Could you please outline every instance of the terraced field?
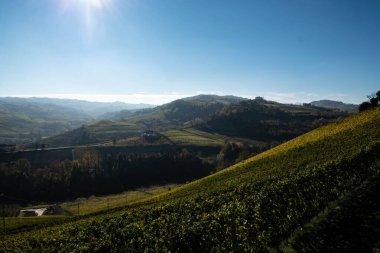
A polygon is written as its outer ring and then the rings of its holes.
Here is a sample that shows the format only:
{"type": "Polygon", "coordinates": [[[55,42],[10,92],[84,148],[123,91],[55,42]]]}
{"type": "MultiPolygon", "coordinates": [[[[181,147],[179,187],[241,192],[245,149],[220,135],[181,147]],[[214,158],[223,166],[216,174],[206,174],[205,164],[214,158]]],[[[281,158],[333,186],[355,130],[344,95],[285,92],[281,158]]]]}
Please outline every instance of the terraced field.
{"type": "MultiPolygon", "coordinates": [[[[322,240],[318,246],[305,233],[298,236],[297,232],[306,228],[310,231],[323,231],[322,223],[327,224],[331,218],[338,220],[334,227],[335,234],[340,234],[342,238],[336,238],[336,245],[354,239],[359,234],[347,234],[342,230],[355,227],[342,221],[349,220],[349,214],[343,210],[350,206],[359,210],[365,200],[375,198],[380,172],[380,127],[380,110],[378,108],[351,116],[338,122],[317,129],[215,174],[145,200],[133,203],[122,208],[68,223],[4,237],[0,243],[0,249],[4,252],[141,252],[230,252],[302,251],[309,252],[317,248],[322,249],[330,243],[322,240]],[[336,215],[330,210],[335,205],[343,206],[342,211],[336,215]],[[353,202],[356,197],[363,201],[353,202]],[[324,209],[328,215],[323,215],[324,209]]],[[[380,239],[375,233],[375,237],[361,245],[366,249],[377,250],[380,239]]],[[[370,210],[372,220],[378,220],[380,212],[375,201],[370,210]]],[[[339,251],[341,247],[330,247],[332,252],[339,251]]],[[[370,232],[376,224],[368,223],[370,232]]],[[[359,221],[369,215],[358,216],[359,221]]]]}
{"type": "Polygon", "coordinates": [[[225,136],[214,134],[216,135],[205,132],[193,129],[189,129],[171,130],[163,132],[161,133],[165,136],[173,143],[177,145],[189,145],[210,146],[224,146],[224,141],[228,138],[225,136]]]}

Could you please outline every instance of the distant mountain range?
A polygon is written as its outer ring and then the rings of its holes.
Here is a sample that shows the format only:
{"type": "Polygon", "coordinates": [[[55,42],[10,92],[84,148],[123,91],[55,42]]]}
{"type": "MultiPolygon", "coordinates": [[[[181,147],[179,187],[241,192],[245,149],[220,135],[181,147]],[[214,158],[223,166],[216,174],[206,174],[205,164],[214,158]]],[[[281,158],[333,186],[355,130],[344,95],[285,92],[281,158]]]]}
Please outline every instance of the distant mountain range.
{"type": "Polygon", "coordinates": [[[0,103],[15,104],[21,105],[24,104],[50,105],[50,104],[67,108],[86,114],[92,118],[96,118],[100,117],[104,114],[111,112],[115,112],[123,110],[135,110],[154,107],[154,105],[144,104],[133,104],[121,102],[98,102],[70,99],[43,98],[35,97],[27,98],[5,97],[0,99],[0,103]]]}
{"type": "Polygon", "coordinates": [[[102,118],[108,113],[127,109],[131,110],[135,110],[152,107],[152,105],[140,104],[128,104],[120,102],[108,103],[81,101],[83,100],[45,98],[23,98],[5,97],[0,99],[0,143],[26,143],[38,140],[44,137],[55,135],[73,129],[80,127],[81,125],[90,123],[102,118]]]}
{"type": "Polygon", "coordinates": [[[357,112],[358,110],[358,105],[352,104],[347,104],[339,101],[327,100],[317,100],[319,101],[314,101],[310,103],[313,107],[314,106],[331,109],[337,109],[342,111],[353,112],[357,112]]]}

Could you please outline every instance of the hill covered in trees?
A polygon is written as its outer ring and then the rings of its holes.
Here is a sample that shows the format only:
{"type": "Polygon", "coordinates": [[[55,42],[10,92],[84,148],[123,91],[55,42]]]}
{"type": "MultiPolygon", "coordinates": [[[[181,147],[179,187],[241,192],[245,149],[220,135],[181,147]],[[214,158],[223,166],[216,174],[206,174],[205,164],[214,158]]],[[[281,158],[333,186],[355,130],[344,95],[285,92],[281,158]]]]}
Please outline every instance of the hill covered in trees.
{"type": "Polygon", "coordinates": [[[196,96],[179,99],[169,103],[149,109],[132,113],[129,111],[122,111],[114,115],[113,120],[125,120],[129,119],[133,122],[146,128],[158,129],[182,127],[187,122],[198,118],[202,118],[206,117],[228,105],[242,101],[247,100],[246,98],[231,96],[205,95],[198,95],[196,96]]]}
{"type": "Polygon", "coordinates": [[[167,193],[106,213],[84,218],[77,221],[19,234],[3,237],[0,243],[0,247],[4,252],[25,251],[39,251],[60,252],[69,251],[92,252],[118,252],[122,251],[145,252],[169,251],[174,252],[240,252],[249,251],[258,252],[273,251],[300,252],[319,251],[342,252],[352,251],[361,252],[379,251],[380,232],[378,226],[380,207],[377,192],[380,182],[379,176],[380,170],[379,164],[380,114],[379,108],[374,108],[312,131],[215,174],[175,189],[167,193]],[[349,219],[355,216],[355,222],[349,219]]]}
{"type": "Polygon", "coordinates": [[[343,111],[352,112],[357,112],[358,110],[358,105],[353,104],[349,104],[338,101],[328,100],[317,100],[319,101],[314,101],[310,102],[310,105],[320,107],[331,109],[335,109],[343,111]]]}
{"type": "Polygon", "coordinates": [[[303,106],[282,104],[265,100],[259,97],[253,100],[248,100],[233,104],[220,110],[204,120],[196,122],[194,127],[208,132],[212,132],[230,136],[237,136],[265,142],[280,142],[290,139],[335,120],[340,117],[344,117],[348,115],[347,113],[335,111],[327,109],[309,106],[303,106]]]}
{"type": "Polygon", "coordinates": [[[142,110],[132,113],[124,113],[125,117],[123,120],[114,120],[100,121],[86,126],[79,130],[70,131],[61,135],[48,138],[43,141],[50,147],[78,145],[121,139],[140,135],[145,130],[163,131],[193,127],[213,133],[218,133],[234,137],[241,137],[268,142],[274,142],[278,143],[306,132],[341,117],[347,116],[348,113],[307,106],[289,105],[266,101],[260,98],[252,100],[231,96],[200,95],[193,97],[182,99],[150,109],[142,110]]]}

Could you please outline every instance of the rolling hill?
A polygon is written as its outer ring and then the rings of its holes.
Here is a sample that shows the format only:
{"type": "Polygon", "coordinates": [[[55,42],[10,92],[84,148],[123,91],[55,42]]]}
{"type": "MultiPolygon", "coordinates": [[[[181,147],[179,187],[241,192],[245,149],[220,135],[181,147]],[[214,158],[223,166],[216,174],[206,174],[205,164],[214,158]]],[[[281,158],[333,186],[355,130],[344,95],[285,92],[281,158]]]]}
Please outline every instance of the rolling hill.
{"type": "Polygon", "coordinates": [[[314,101],[310,102],[310,105],[324,108],[341,110],[342,111],[353,112],[357,112],[359,106],[354,104],[349,104],[338,101],[328,100],[317,100],[319,101],[314,101]]]}
{"type": "Polygon", "coordinates": [[[90,144],[100,142],[110,141],[114,139],[124,139],[126,138],[140,136],[143,131],[152,129],[158,131],[162,131],[184,127],[187,122],[200,118],[206,117],[229,105],[238,101],[242,101],[247,99],[232,96],[198,95],[198,96],[181,99],[150,109],[146,109],[133,112],[127,111],[121,111],[111,118],[120,120],[104,120],[88,125],[83,128],[74,130],[55,136],[45,139],[44,142],[50,147],[68,146],[90,144]]]}
{"type": "Polygon", "coordinates": [[[3,237],[0,243],[0,248],[5,252],[32,251],[63,252],[69,251],[80,252],[118,252],[122,251],[137,252],[265,252],[269,251],[304,252],[318,252],[322,251],[337,252],[347,251],[368,252],[379,250],[380,232],[377,225],[379,220],[380,207],[377,192],[380,182],[380,161],[378,155],[380,151],[380,109],[376,108],[359,114],[355,114],[340,121],[314,130],[215,174],[174,189],[166,193],[120,208],[93,216],[89,216],[77,221],[33,231],[3,237]],[[322,237],[332,231],[335,237],[328,238],[322,237]],[[355,222],[349,222],[353,211],[355,211],[355,222]]]}
{"type": "Polygon", "coordinates": [[[52,104],[43,105],[31,102],[20,102],[0,101],[0,143],[12,143],[17,144],[31,142],[42,138],[42,137],[54,135],[80,126],[91,121],[91,117],[81,112],[68,108],[52,104]]]}
{"type": "Polygon", "coordinates": [[[216,133],[234,138],[239,137],[267,143],[277,143],[289,139],[341,117],[347,116],[347,113],[318,108],[293,105],[288,105],[267,101],[260,98],[253,100],[230,96],[201,95],[193,97],[182,99],[150,109],[141,110],[132,114],[120,112],[119,117],[123,118],[125,114],[125,120],[107,121],[102,121],[85,126],[81,131],[77,129],[60,135],[43,140],[49,147],[67,146],[109,141],[113,139],[123,139],[139,135],[146,130],[164,131],[194,127],[210,133],[216,133]],[[78,131],[86,133],[84,138],[78,138],[78,131]]]}
{"type": "Polygon", "coordinates": [[[132,104],[121,102],[99,102],[71,99],[42,98],[38,97],[23,98],[15,97],[2,97],[0,100],[1,102],[17,104],[37,104],[41,106],[45,105],[46,106],[53,105],[63,107],[79,112],[95,119],[102,119],[102,115],[111,112],[117,112],[123,110],[136,110],[155,107],[153,105],[145,104],[132,104]]]}
{"type": "Polygon", "coordinates": [[[107,118],[108,113],[129,109],[134,112],[139,109],[152,107],[153,106],[142,104],[128,104],[119,102],[111,103],[91,102],[78,100],[45,98],[24,98],[6,97],[0,99],[0,143],[15,144],[24,144],[29,142],[38,141],[45,137],[56,135],[80,127],[81,125],[96,121],[98,119],[107,118]]]}
{"type": "Polygon", "coordinates": [[[198,95],[196,96],[179,99],[169,103],[149,109],[136,112],[131,114],[130,111],[122,111],[114,115],[110,120],[125,120],[130,119],[134,122],[146,128],[169,128],[180,127],[188,121],[195,120],[193,119],[206,117],[216,112],[225,106],[247,100],[246,98],[231,96],[205,95],[198,95]]]}
{"type": "Polygon", "coordinates": [[[334,120],[338,118],[347,116],[347,113],[334,111],[327,109],[304,106],[282,104],[265,100],[261,98],[255,98],[257,99],[244,101],[226,107],[202,121],[195,123],[194,127],[201,130],[214,133],[218,133],[224,135],[241,137],[259,141],[272,142],[281,142],[295,137],[334,120]]]}

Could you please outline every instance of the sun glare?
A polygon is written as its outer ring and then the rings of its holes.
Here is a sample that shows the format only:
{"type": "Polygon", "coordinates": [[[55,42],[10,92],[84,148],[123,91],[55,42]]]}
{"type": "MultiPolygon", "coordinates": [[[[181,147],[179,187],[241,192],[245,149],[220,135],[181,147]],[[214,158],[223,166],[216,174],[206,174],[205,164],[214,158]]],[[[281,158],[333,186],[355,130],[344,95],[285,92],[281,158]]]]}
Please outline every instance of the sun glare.
{"type": "Polygon", "coordinates": [[[80,4],[84,5],[85,7],[94,8],[100,9],[106,6],[109,1],[110,0],[77,0],[79,3],[80,4]]]}
{"type": "Polygon", "coordinates": [[[110,6],[113,0],[61,0],[61,6],[62,10],[66,12],[75,13],[82,21],[83,26],[85,30],[85,32],[87,39],[91,40],[96,30],[99,30],[102,26],[104,21],[102,19],[104,18],[103,14],[106,8],[110,6]]]}
{"type": "Polygon", "coordinates": [[[74,9],[72,8],[81,9],[102,9],[106,7],[110,4],[112,0],[62,0],[61,2],[64,9],[74,9]]]}

